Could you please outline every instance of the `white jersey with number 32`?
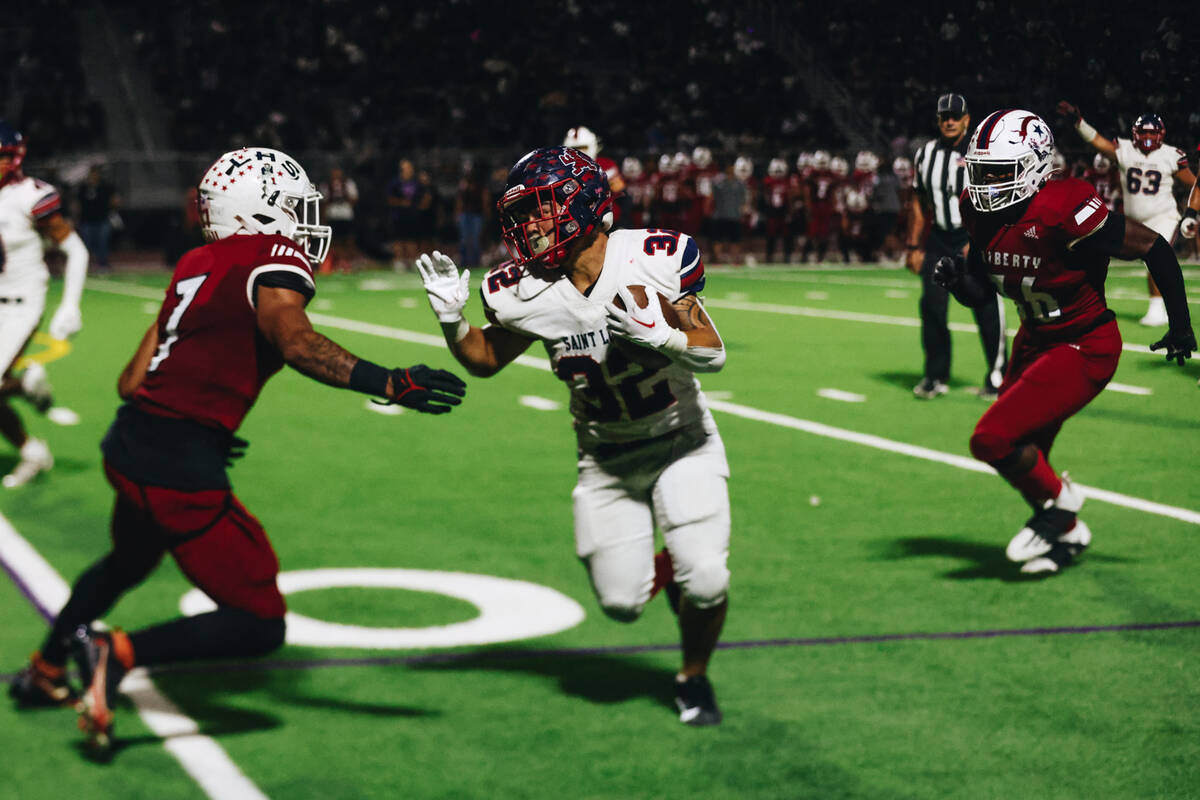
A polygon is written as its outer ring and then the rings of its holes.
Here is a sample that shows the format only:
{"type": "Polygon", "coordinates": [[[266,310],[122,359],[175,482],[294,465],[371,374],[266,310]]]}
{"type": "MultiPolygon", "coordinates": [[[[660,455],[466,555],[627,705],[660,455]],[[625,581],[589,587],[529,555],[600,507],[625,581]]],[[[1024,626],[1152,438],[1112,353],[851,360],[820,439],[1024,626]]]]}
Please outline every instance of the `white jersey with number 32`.
{"type": "Polygon", "coordinates": [[[642,285],[653,303],[655,290],[673,301],[703,289],[703,263],[694,240],[689,235],[658,229],[617,230],[609,236],[602,273],[586,297],[568,280],[544,281],[509,263],[495,268],[484,279],[481,291],[489,321],[519,334],[541,340],[550,359],[553,372],[569,386],[571,409],[580,446],[586,451],[601,443],[624,443],[655,437],[696,424],[715,430],[694,373],[659,354],[612,338],[607,328],[605,307],[623,286],[642,285]]]}
{"type": "Polygon", "coordinates": [[[1180,214],[1173,193],[1174,174],[1188,165],[1186,154],[1178,148],[1165,144],[1148,153],[1140,151],[1130,139],[1120,138],[1115,140],[1116,157],[1122,178],[1122,191],[1125,215],[1144,224],[1153,217],[1164,214],[1173,214],[1177,225],[1180,214]]]}

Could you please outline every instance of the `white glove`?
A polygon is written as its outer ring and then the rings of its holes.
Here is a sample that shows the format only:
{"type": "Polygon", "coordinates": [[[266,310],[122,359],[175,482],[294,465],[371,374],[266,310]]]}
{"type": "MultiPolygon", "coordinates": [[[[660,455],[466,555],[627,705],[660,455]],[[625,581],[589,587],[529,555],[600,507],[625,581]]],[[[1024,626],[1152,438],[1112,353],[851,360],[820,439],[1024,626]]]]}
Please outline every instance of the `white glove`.
{"type": "Polygon", "coordinates": [[[431,307],[441,323],[453,324],[463,319],[462,312],[469,297],[469,270],[465,270],[460,274],[452,259],[435,250],[430,258],[429,254],[421,254],[416,261],[416,267],[422,279],[431,307]]]}
{"type": "Polygon", "coordinates": [[[58,307],[50,322],[49,333],[52,338],[59,340],[65,340],[79,331],[82,327],[81,312],[77,306],[63,304],[58,307]]]}
{"type": "Polygon", "coordinates": [[[1180,233],[1184,238],[1191,239],[1196,237],[1197,233],[1198,222],[1196,216],[1185,216],[1181,222],[1179,227],[1180,233]]]}
{"type": "Polygon", "coordinates": [[[611,333],[636,344],[657,350],[661,350],[670,343],[677,346],[679,338],[683,338],[683,347],[686,348],[686,335],[670,326],[665,319],[657,298],[652,289],[647,293],[649,300],[646,308],[639,308],[628,288],[622,287],[617,291],[625,306],[624,310],[611,302],[606,305],[607,323],[611,333]]]}

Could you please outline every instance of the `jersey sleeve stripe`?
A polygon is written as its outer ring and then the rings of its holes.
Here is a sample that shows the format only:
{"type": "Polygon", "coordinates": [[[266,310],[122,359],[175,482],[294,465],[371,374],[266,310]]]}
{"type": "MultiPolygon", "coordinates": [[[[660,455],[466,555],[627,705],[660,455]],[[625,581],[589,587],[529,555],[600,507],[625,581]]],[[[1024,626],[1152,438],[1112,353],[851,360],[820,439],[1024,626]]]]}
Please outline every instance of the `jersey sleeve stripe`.
{"type": "Polygon", "coordinates": [[[703,287],[704,275],[704,267],[699,248],[693,239],[689,239],[682,254],[680,274],[680,289],[684,293],[699,291],[703,287]]]}
{"type": "Polygon", "coordinates": [[[302,268],[287,264],[267,264],[255,268],[250,274],[247,280],[246,287],[247,300],[250,307],[255,309],[254,294],[254,288],[259,276],[265,273],[278,271],[293,273],[301,277],[307,286],[315,292],[315,284],[311,275],[302,268]]]}
{"type": "MultiPolygon", "coordinates": [[[[1078,243],[1094,234],[1102,228],[1107,222],[1110,216],[1106,207],[1101,204],[1099,210],[1103,212],[1098,222],[1090,229],[1077,238],[1069,242],[1067,246],[1068,250],[1073,250],[1078,243]]],[[[1076,217],[1080,215],[1077,212],[1076,217]]],[[[1084,206],[1088,206],[1085,202],[1084,206]]]]}
{"type": "Polygon", "coordinates": [[[57,192],[52,192],[39,200],[33,207],[31,214],[36,219],[41,219],[61,210],[61,198],[57,192]]]}

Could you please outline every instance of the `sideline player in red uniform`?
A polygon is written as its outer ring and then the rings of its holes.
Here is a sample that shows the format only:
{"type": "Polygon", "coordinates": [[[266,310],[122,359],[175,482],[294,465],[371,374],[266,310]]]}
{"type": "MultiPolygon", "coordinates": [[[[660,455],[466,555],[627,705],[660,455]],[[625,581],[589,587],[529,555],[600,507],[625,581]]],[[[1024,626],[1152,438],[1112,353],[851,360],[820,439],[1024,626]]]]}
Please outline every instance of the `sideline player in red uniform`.
{"type": "Polygon", "coordinates": [[[160,312],[117,382],[123,404],[102,443],[105,475],[117,493],[111,521],[112,550],[82,573],[40,650],[9,688],[18,705],[59,705],[76,699],[63,669],[69,653],[79,662],[84,684],[80,723],[96,756],[110,752],[113,703],[120,680],[130,668],[176,661],[262,656],[284,642],[284,600],[275,583],[279,563],[261,524],[232,493],[225,467],[247,444],[234,435],[268,379],[286,364],[319,382],[358,391],[428,413],[444,413],[459,403],[466,385],[452,373],[423,366],[389,370],[351,354],[312,328],[304,308],[315,292],[313,272],[327,253],[330,229],[319,223],[319,195],[300,166],[285,153],[265,148],[243,148],[222,155],[206,172],[198,191],[206,244],[179,260],[160,312]],[[126,633],[93,631],[90,624],[109,610],[121,594],[144,580],[169,551],[186,577],[218,604],[214,611],[126,633]]]}
{"type": "Polygon", "coordinates": [[[991,113],[974,132],[966,157],[968,202],[960,199],[962,215],[971,240],[967,259],[944,257],[935,264],[934,280],[971,308],[991,301],[997,289],[1014,301],[1022,321],[997,401],[982,415],[969,442],[973,456],[995,468],[1031,505],[1035,514],[1009,543],[1005,554],[1028,574],[1056,574],[1091,543],[1091,530],[1077,517],[1084,495],[1064,474],[1059,478],[1046,459],[1061,425],[1099,394],[1115,373],[1122,344],[1114,314],[1105,304],[1103,285],[1110,257],[1142,258],[1164,294],[1170,320],[1168,334],[1150,347],[1182,365],[1196,348],[1181,271],[1173,250],[1158,233],[1116,212],[1110,212],[1089,183],[1077,178],[1049,181],[1055,145],[1048,124],[1032,112],[1008,109],[991,113]]]}

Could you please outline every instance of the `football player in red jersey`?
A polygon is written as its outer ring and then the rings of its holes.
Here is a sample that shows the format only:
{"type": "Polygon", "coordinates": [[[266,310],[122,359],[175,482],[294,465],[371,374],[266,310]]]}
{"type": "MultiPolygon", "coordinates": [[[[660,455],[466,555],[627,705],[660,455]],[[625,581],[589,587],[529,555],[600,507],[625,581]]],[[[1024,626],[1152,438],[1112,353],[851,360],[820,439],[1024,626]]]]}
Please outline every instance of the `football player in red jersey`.
{"type": "Polygon", "coordinates": [[[791,226],[791,215],[795,201],[793,194],[796,185],[789,178],[787,161],[779,156],[768,162],[767,175],[762,181],[760,200],[762,214],[765,220],[766,245],[765,258],[768,263],[774,263],[776,244],[782,242],[783,264],[790,264],[795,238],[791,226]]]}
{"type": "Polygon", "coordinates": [[[1122,345],[1114,314],[1105,304],[1103,285],[1110,257],[1142,259],[1163,292],[1170,322],[1167,334],[1150,347],[1182,365],[1196,348],[1181,271],[1172,247],[1151,229],[1108,209],[1089,183],[1077,178],[1049,181],[1055,144],[1048,124],[1032,112],[1008,109],[991,113],[973,133],[967,155],[967,199],[960,199],[963,220],[971,238],[967,259],[944,257],[935,264],[934,279],[971,308],[991,301],[997,289],[1014,301],[1022,320],[997,401],[980,418],[969,443],[973,455],[996,469],[1032,505],[1033,516],[1009,543],[1005,554],[1028,574],[1053,574],[1064,568],[1091,543],[1091,531],[1077,516],[1083,501],[1082,491],[1050,467],[1047,457],[1061,425],[1099,394],[1115,373],[1122,345]]]}
{"type": "Polygon", "coordinates": [[[1111,160],[1102,154],[1098,153],[1094,157],[1092,166],[1085,169],[1082,178],[1090,183],[1110,211],[1123,211],[1120,187],[1120,174],[1113,164],[1111,160]]]}
{"type": "Polygon", "coordinates": [[[110,752],[113,702],[122,677],[132,666],[187,660],[259,656],[278,648],[284,641],[285,602],[275,583],[279,563],[261,524],[232,493],[225,466],[247,444],[234,435],[268,379],[286,364],[319,382],[358,391],[428,413],[445,413],[460,402],[466,384],[451,373],[423,366],[389,370],[355,356],[313,329],[304,308],[315,292],[313,272],[327,253],[330,229],[319,223],[319,195],[296,160],[269,148],[244,148],[224,154],[209,168],[199,186],[200,212],[207,244],[184,255],[177,265],[162,308],[117,382],[123,404],[102,443],[105,473],[117,496],[111,520],[112,550],[81,575],[40,650],[9,689],[19,705],[55,705],[75,698],[63,670],[69,651],[78,662],[85,687],[80,720],[95,754],[110,752]],[[119,596],[146,578],[168,551],[190,581],[216,602],[217,610],[127,633],[94,631],[88,626],[112,607],[119,596]]]}

